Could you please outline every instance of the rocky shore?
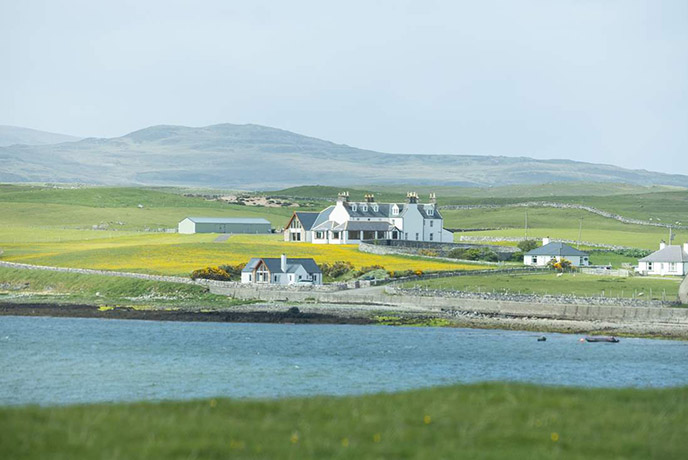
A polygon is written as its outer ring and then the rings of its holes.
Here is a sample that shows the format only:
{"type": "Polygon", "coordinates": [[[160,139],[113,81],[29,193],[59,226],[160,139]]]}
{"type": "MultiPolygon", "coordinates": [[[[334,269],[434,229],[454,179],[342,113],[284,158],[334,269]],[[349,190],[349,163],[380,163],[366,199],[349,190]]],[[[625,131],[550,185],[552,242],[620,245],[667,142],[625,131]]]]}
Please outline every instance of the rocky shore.
{"type": "Polygon", "coordinates": [[[211,322],[238,322],[292,324],[388,324],[391,318],[394,324],[410,326],[437,325],[456,327],[535,331],[544,333],[549,332],[667,338],[688,340],[688,328],[685,324],[668,322],[627,322],[612,320],[576,320],[547,318],[532,316],[519,316],[497,313],[487,314],[469,310],[405,308],[375,305],[313,304],[286,304],[279,302],[274,303],[241,305],[231,309],[213,310],[206,308],[164,308],[143,310],[132,307],[103,308],[96,305],[43,303],[7,303],[0,303],[0,316],[39,316],[162,321],[211,322]]]}

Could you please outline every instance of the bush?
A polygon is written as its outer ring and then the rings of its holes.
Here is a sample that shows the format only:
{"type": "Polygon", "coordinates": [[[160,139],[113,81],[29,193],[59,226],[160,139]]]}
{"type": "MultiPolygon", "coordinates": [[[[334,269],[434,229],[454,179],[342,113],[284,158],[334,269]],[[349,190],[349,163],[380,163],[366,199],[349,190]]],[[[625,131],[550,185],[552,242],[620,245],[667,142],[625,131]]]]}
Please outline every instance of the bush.
{"type": "Polygon", "coordinates": [[[540,246],[537,240],[524,240],[520,241],[517,245],[521,252],[526,253],[530,251],[539,247],[540,246]]]}
{"type": "Polygon", "coordinates": [[[466,249],[460,248],[455,248],[448,253],[448,256],[456,259],[471,260],[475,261],[479,260],[484,261],[495,262],[499,260],[497,253],[491,249],[487,248],[470,248],[466,249]]]}
{"type": "Polygon", "coordinates": [[[347,261],[337,261],[332,264],[323,263],[319,266],[324,276],[333,279],[338,278],[354,270],[354,267],[352,263],[347,261]]]}
{"type": "Polygon", "coordinates": [[[523,260],[524,252],[519,251],[514,253],[513,253],[510,258],[513,261],[519,262],[523,262],[523,260]]]}
{"type": "Polygon", "coordinates": [[[418,252],[419,255],[430,257],[436,257],[438,256],[438,252],[434,250],[428,249],[420,249],[418,252]]]}
{"type": "Polygon", "coordinates": [[[547,264],[548,267],[561,272],[569,270],[572,268],[572,264],[570,260],[564,259],[560,259],[562,260],[558,261],[555,259],[551,259],[547,264]]]}
{"type": "Polygon", "coordinates": [[[231,281],[231,275],[220,267],[206,267],[206,268],[194,270],[191,274],[191,278],[194,280],[199,279],[204,279],[222,281],[231,281]]]}

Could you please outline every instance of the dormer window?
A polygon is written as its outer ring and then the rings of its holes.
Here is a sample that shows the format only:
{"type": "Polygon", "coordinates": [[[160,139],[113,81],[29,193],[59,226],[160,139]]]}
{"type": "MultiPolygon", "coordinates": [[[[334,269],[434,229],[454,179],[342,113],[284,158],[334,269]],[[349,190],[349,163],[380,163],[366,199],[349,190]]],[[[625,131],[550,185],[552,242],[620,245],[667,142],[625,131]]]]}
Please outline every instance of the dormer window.
{"type": "Polygon", "coordinates": [[[433,216],[434,214],[434,208],[430,208],[427,210],[427,214],[430,216],[433,216]]]}
{"type": "Polygon", "coordinates": [[[398,215],[399,213],[399,208],[395,203],[392,208],[392,214],[394,215],[398,215]]]}
{"type": "Polygon", "coordinates": [[[366,204],[362,204],[362,212],[367,212],[367,208],[368,209],[366,204]]]}
{"type": "Polygon", "coordinates": [[[358,211],[357,210],[357,206],[356,204],[352,204],[351,206],[351,210],[354,212],[358,211]]]}
{"type": "Polygon", "coordinates": [[[373,204],[373,207],[372,208],[374,212],[378,212],[379,210],[379,206],[377,204],[373,204]]]}

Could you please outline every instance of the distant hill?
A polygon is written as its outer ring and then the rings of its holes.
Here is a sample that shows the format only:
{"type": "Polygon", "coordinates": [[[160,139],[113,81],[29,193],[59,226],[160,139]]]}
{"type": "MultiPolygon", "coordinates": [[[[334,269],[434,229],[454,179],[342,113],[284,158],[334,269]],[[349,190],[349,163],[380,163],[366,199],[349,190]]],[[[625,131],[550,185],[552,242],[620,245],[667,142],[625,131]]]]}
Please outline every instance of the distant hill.
{"type": "Polygon", "coordinates": [[[150,127],[116,138],[89,138],[78,141],[49,145],[16,145],[0,147],[0,182],[74,182],[100,184],[172,185],[260,189],[286,187],[305,184],[325,184],[335,186],[358,184],[396,184],[472,186],[491,186],[561,182],[610,182],[643,185],[659,185],[688,186],[688,176],[674,175],[566,160],[539,160],[523,157],[474,156],[462,155],[412,155],[383,153],[355,148],[264,126],[222,124],[199,128],[161,125],[150,127]]]}
{"type": "Polygon", "coordinates": [[[36,145],[56,144],[63,142],[70,142],[79,140],[78,137],[42,131],[26,128],[2,125],[0,125],[0,146],[10,146],[15,144],[36,145]]]}

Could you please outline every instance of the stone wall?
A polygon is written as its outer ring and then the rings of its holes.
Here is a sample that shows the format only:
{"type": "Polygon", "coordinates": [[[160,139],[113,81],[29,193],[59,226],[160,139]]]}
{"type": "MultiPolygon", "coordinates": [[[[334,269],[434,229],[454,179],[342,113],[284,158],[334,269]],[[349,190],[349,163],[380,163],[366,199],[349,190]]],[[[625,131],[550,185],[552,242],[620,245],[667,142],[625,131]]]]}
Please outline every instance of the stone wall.
{"type": "Polygon", "coordinates": [[[682,304],[688,304],[688,276],[686,276],[682,282],[679,288],[679,298],[682,304]]]}
{"type": "MultiPolygon", "coordinates": [[[[487,245],[483,244],[459,243],[427,242],[400,240],[367,240],[359,243],[359,251],[381,255],[393,254],[412,255],[421,255],[428,256],[423,251],[433,251],[441,258],[446,258],[452,249],[477,249],[486,248],[495,252],[501,260],[509,260],[514,253],[518,252],[518,248],[510,246],[487,245]]],[[[456,259],[449,259],[455,262],[456,259]]]]}
{"type": "MultiPolygon", "coordinates": [[[[512,237],[490,236],[475,236],[459,235],[459,241],[471,242],[475,243],[482,242],[500,242],[504,241],[513,242],[518,242],[536,239],[532,237],[512,237]]],[[[617,245],[613,245],[584,241],[580,241],[581,245],[588,247],[613,250],[634,250],[635,248],[617,245]]],[[[551,242],[560,242],[572,245],[577,245],[578,241],[563,239],[550,238],[551,242]]]]}

